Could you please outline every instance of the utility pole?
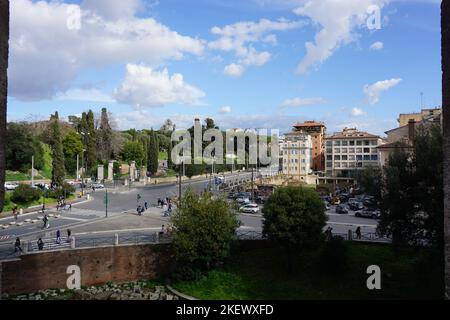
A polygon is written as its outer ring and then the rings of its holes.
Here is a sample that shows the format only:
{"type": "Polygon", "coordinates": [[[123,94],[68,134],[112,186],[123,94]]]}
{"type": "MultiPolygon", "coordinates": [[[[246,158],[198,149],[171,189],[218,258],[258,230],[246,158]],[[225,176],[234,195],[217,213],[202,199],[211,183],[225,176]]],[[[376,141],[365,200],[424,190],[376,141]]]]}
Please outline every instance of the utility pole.
{"type": "Polygon", "coordinates": [[[31,179],[32,183],[31,184],[33,188],[34,186],[34,154],[32,157],[32,162],[31,175],[31,179]]]}
{"type": "Polygon", "coordinates": [[[108,189],[106,188],[105,196],[104,200],[105,204],[105,216],[108,217],[108,200],[109,202],[108,195],[108,189]]]}
{"type": "Polygon", "coordinates": [[[251,186],[252,190],[252,201],[255,202],[255,198],[254,185],[254,167],[252,167],[251,186]]]}
{"type": "Polygon", "coordinates": [[[178,180],[179,186],[179,201],[181,201],[182,193],[182,176],[181,174],[177,175],[179,176],[179,182],[178,180]]]}
{"type": "Polygon", "coordinates": [[[77,182],[80,178],[79,173],[79,154],[77,154],[77,161],[76,159],[77,163],[76,176],[76,180],[77,182]]]}

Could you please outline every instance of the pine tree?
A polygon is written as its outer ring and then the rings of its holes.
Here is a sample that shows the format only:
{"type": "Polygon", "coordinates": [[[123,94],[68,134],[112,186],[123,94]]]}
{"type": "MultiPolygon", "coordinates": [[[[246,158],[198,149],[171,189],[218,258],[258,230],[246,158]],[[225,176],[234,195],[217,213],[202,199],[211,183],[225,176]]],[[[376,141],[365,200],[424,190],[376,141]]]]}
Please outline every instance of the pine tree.
{"type": "Polygon", "coordinates": [[[159,146],[158,139],[156,133],[152,130],[150,134],[150,137],[148,151],[148,166],[147,164],[148,169],[153,175],[157,173],[158,167],[159,150],[159,146]]]}
{"type": "Polygon", "coordinates": [[[106,161],[110,160],[112,153],[113,146],[112,145],[112,139],[113,133],[109,122],[107,110],[106,108],[102,108],[101,115],[100,125],[97,136],[98,142],[98,156],[102,161],[106,161]]]}
{"type": "Polygon", "coordinates": [[[58,186],[62,186],[64,180],[65,172],[64,157],[62,141],[60,126],[59,121],[59,115],[57,111],[55,114],[51,116],[50,121],[51,142],[51,146],[53,154],[52,168],[52,184],[58,186]]]}

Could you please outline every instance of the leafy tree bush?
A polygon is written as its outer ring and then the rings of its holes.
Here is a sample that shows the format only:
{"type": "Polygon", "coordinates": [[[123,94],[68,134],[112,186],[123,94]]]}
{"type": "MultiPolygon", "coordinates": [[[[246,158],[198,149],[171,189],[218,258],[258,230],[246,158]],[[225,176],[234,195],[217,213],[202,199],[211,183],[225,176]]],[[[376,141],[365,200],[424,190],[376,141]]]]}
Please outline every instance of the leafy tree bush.
{"type": "Polygon", "coordinates": [[[11,200],[16,203],[30,203],[36,201],[40,199],[42,195],[42,191],[38,189],[33,188],[29,185],[25,184],[21,184],[20,186],[15,189],[12,195],[11,200]]]}
{"type": "Polygon", "coordinates": [[[295,187],[283,187],[276,190],[268,199],[264,207],[263,212],[264,219],[263,226],[263,233],[267,238],[280,244],[286,249],[287,256],[288,270],[292,272],[293,266],[293,255],[313,246],[319,246],[324,240],[323,229],[326,223],[327,219],[323,202],[315,190],[309,188],[295,187]]]}
{"type": "Polygon", "coordinates": [[[144,149],[142,145],[139,141],[130,141],[126,143],[125,144],[122,151],[122,156],[123,160],[129,163],[133,162],[131,161],[136,161],[136,166],[141,166],[143,162],[144,156],[145,158],[144,149]]]}
{"type": "Polygon", "coordinates": [[[8,193],[5,193],[4,201],[4,205],[7,206],[11,203],[11,197],[10,193],[6,192],[8,193]]]}
{"type": "Polygon", "coordinates": [[[342,237],[334,236],[330,240],[326,242],[322,250],[320,257],[320,269],[330,274],[335,275],[341,274],[347,270],[348,266],[348,250],[347,245],[342,237]]]}
{"type": "Polygon", "coordinates": [[[193,191],[190,188],[182,197],[179,203],[176,211],[171,220],[173,227],[173,243],[178,264],[187,266],[199,271],[206,271],[219,264],[229,255],[231,243],[234,239],[236,230],[238,223],[235,215],[231,210],[225,199],[214,197],[210,194],[204,194],[201,198],[193,191]]]}
{"type": "Polygon", "coordinates": [[[67,183],[63,183],[62,185],[53,190],[52,190],[48,193],[48,197],[56,199],[58,199],[61,197],[68,197],[75,192],[75,188],[71,185],[67,183]]]}

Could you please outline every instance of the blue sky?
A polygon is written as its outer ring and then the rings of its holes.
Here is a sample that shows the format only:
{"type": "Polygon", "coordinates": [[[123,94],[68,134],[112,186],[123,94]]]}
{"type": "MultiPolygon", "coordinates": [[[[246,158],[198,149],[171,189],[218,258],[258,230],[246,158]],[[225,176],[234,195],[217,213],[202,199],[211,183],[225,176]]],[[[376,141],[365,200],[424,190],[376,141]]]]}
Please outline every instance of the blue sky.
{"type": "Polygon", "coordinates": [[[190,126],[195,117],[213,117],[221,128],[265,128],[286,131],[296,122],[306,120],[324,121],[330,133],[348,126],[378,134],[397,126],[398,113],[419,111],[423,92],[423,107],[441,106],[440,43],[440,16],[439,1],[363,0],[275,0],[223,1],[191,0],[130,1],[110,0],[48,1],[14,0],[11,9],[11,45],[9,79],[8,119],[12,121],[44,119],[57,109],[62,116],[81,113],[91,108],[97,113],[103,106],[112,111],[117,128],[158,128],[166,118],[170,118],[180,127],[190,126]],[[366,22],[376,13],[371,6],[380,9],[380,29],[369,29],[366,22]]]}

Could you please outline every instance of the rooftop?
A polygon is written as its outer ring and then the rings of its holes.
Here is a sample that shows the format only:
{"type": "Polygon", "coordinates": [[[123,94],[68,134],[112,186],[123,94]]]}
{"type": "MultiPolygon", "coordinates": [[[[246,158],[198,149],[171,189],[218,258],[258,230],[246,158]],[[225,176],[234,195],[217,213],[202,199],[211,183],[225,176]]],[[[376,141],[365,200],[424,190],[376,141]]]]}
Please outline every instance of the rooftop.
{"type": "Polygon", "coordinates": [[[376,135],[370,134],[366,132],[357,131],[357,129],[355,128],[345,128],[342,132],[334,133],[334,135],[326,138],[329,139],[336,139],[355,138],[369,138],[376,139],[380,138],[380,137],[376,135]]]}
{"type": "Polygon", "coordinates": [[[306,121],[302,123],[298,123],[293,126],[295,128],[315,127],[325,127],[325,124],[321,122],[311,121],[306,121]]]}

